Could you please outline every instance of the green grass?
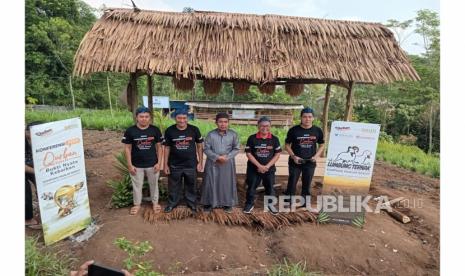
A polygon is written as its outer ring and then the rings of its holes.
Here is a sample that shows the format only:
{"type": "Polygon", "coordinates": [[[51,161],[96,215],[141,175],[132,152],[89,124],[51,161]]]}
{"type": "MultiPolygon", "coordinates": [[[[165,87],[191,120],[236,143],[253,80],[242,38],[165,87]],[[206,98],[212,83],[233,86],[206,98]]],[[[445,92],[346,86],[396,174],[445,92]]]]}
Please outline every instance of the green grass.
{"type": "MultiPolygon", "coordinates": [[[[26,122],[39,121],[47,122],[72,118],[75,117],[81,117],[83,128],[101,130],[117,130],[122,131],[133,124],[132,115],[129,111],[124,110],[114,111],[112,117],[109,110],[97,110],[77,109],[74,111],[26,111],[26,122]]],[[[377,151],[377,159],[393,164],[406,169],[433,177],[438,178],[440,175],[439,155],[428,155],[416,146],[401,145],[380,139],[377,151]]],[[[233,125],[230,127],[239,133],[242,146],[246,143],[248,136],[258,131],[255,125],[233,125]]],[[[191,125],[196,125],[204,136],[211,130],[215,128],[215,123],[198,120],[190,121],[191,125]]],[[[169,126],[175,123],[173,120],[162,116],[159,113],[155,115],[154,124],[158,126],[163,131],[169,126]]],[[[272,127],[272,131],[279,139],[283,146],[284,140],[288,129],[280,127],[272,127]]],[[[316,125],[321,124],[317,120],[316,125]]]]}
{"type": "Polygon", "coordinates": [[[289,263],[285,258],[283,263],[274,265],[271,269],[267,271],[267,275],[272,276],[313,276],[322,275],[321,273],[317,272],[311,272],[307,271],[306,263],[304,262],[293,263],[289,263]]]}
{"type": "Polygon", "coordinates": [[[77,109],[73,111],[34,111],[26,110],[26,122],[40,121],[47,122],[61,120],[78,117],[81,117],[82,126],[87,129],[106,130],[123,130],[132,125],[133,124],[131,112],[125,111],[114,111],[112,117],[109,110],[97,110],[77,109]]]}
{"type": "Polygon", "coordinates": [[[416,146],[412,146],[404,145],[382,141],[379,141],[376,156],[378,160],[384,161],[406,169],[433,177],[438,178],[440,175],[440,160],[438,155],[428,155],[416,146]]]}
{"type": "Polygon", "coordinates": [[[25,276],[56,275],[69,275],[69,268],[71,265],[72,259],[63,252],[56,252],[54,253],[48,252],[53,250],[53,248],[46,248],[38,243],[38,238],[32,237],[26,237],[25,244],[25,251],[26,255],[25,262],[25,276]]]}

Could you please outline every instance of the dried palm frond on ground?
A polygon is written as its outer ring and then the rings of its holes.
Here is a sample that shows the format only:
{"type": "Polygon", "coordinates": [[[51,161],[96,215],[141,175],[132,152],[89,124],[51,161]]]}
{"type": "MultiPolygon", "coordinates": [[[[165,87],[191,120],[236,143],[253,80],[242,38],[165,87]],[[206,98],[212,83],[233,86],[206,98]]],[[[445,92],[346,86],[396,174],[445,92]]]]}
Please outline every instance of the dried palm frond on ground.
{"type": "Polygon", "coordinates": [[[247,82],[241,81],[234,81],[233,84],[234,93],[237,95],[243,95],[247,93],[249,89],[251,84],[247,82]]]}
{"type": "Polygon", "coordinates": [[[208,80],[203,80],[203,86],[205,94],[208,95],[214,96],[218,95],[221,90],[222,84],[222,82],[217,80],[210,80],[206,79],[208,80]]]}
{"type": "Polygon", "coordinates": [[[293,97],[294,97],[298,96],[303,93],[304,89],[304,84],[287,84],[286,83],[285,88],[286,93],[293,97]]]}
{"type": "Polygon", "coordinates": [[[179,78],[173,77],[172,80],[172,82],[176,90],[185,91],[191,91],[194,87],[194,81],[190,79],[184,78],[179,78]]]}
{"type": "Polygon", "coordinates": [[[275,89],[276,86],[273,84],[261,84],[263,85],[258,85],[258,88],[261,93],[270,95],[274,93],[275,89]]]}
{"type": "Polygon", "coordinates": [[[209,213],[200,212],[197,218],[205,222],[212,221],[222,225],[237,225],[252,226],[252,221],[248,218],[246,214],[244,214],[240,208],[234,208],[231,214],[226,213],[221,209],[214,209],[209,213]]]}
{"type": "Polygon", "coordinates": [[[309,212],[306,210],[298,210],[294,212],[280,213],[274,215],[269,212],[264,212],[261,210],[257,210],[250,214],[244,214],[241,208],[233,208],[233,212],[229,214],[220,209],[213,209],[211,213],[206,213],[199,211],[195,216],[189,208],[183,206],[179,206],[169,213],[159,212],[161,213],[155,213],[152,208],[146,208],[143,213],[144,221],[149,223],[168,222],[174,220],[182,220],[190,217],[205,222],[214,222],[222,225],[254,227],[258,229],[275,230],[294,225],[309,222],[314,224],[317,220],[317,216],[313,213],[309,212]]]}
{"type": "Polygon", "coordinates": [[[173,209],[173,211],[169,213],[164,213],[163,211],[156,213],[154,212],[152,208],[145,208],[143,215],[145,221],[152,223],[156,221],[162,221],[181,220],[193,216],[192,212],[189,208],[185,207],[180,207],[173,209]]]}

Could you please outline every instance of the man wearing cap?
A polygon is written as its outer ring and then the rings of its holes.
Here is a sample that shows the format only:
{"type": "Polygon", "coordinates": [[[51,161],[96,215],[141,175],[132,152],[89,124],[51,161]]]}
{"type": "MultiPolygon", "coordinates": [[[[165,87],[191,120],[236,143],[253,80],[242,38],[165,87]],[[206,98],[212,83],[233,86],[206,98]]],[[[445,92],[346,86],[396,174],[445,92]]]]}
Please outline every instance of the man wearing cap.
{"type": "Polygon", "coordinates": [[[155,212],[159,212],[160,208],[158,201],[159,197],[158,184],[159,174],[163,160],[163,154],[161,144],[163,140],[162,134],[159,128],[150,124],[151,116],[149,109],[145,107],[139,107],[136,111],[136,124],[128,128],[125,132],[122,141],[125,145],[125,153],[133,189],[133,201],[134,205],[130,211],[130,215],[136,215],[140,209],[140,205],[142,200],[142,191],[144,180],[146,174],[149,185],[152,204],[155,212]]]}
{"type": "Polygon", "coordinates": [[[168,204],[164,210],[167,213],[171,212],[178,204],[183,197],[183,185],[185,189],[185,199],[188,207],[195,213],[196,211],[196,197],[197,199],[196,188],[197,172],[203,172],[203,138],[198,128],[187,123],[187,110],[181,110],[175,112],[175,118],[176,124],[167,128],[165,132],[165,139],[164,143],[165,149],[165,162],[164,171],[168,178],[168,204]]]}
{"type": "Polygon", "coordinates": [[[310,196],[310,186],[314,173],[316,165],[316,159],[320,157],[324,149],[324,138],[323,131],[318,127],[313,125],[314,116],[314,112],[311,108],[307,107],[302,110],[300,115],[301,119],[301,123],[289,129],[285,142],[286,149],[289,154],[289,172],[288,185],[285,194],[293,197],[296,193],[296,185],[302,173],[302,188],[301,195],[305,198],[304,206],[307,206],[306,196],[310,196]]]}
{"type": "MultiPolygon", "coordinates": [[[[282,150],[280,144],[279,139],[270,132],[271,122],[269,118],[265,117],[261,117],[258,121],[258,132],[252,135],[248,138],[245,150],[247,158],[248,158],[246,175],[247,190],[246,201],[243,213],[251,213],[254,207],[256,189],[262,182],[265,189],[265,195],[273,196],[275,195],[274,191],[275,173],[276,169],[275,164],[278,160],[282,150]]],[[[275,215],[275,210],[270,210],[275,215]]]]}
{"type": "Polygon", "coordinates": [[[205,142],[205,153],[207,157],[203,182],[201,201],[205,212],[210,212],[213,208],[222,207],[227,214],[232,212],[232,207],[238,203],[236,180],[235,156],[239,153],[240,147],[240,141],[237,133],[229,128],[229,117],[227,113],[217,113],[216,120],[217,129],[210,131],[206,137],[205,142]]]}

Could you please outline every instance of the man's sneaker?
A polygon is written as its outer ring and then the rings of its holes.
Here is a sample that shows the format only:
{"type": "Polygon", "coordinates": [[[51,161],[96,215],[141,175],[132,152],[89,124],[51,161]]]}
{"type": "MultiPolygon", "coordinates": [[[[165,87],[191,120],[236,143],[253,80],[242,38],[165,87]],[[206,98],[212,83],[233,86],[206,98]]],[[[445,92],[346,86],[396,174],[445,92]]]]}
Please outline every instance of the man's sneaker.
{"type": "Polygon", "coordinates": [[[208,214],[212,212],[212,206],[210,205],[206,205],[204,206],[203,207],[203,212],[208,214]]]}
{"type": "Polygon", "coordinates": [[[169,213],[173,211],[174,207],[173,206],[169,206],[169,205],[165,207],[164,211],[165,213],[169,213]]]}
{"type": "Polygon", "coordinates": [[[229,206],[224,206],[223,208],[226,213],[231,214],[233,212],[233,208],[229,206]]]}
{"type": "Polygon", "coordinates": [[[251,214],[253,209],[254,209],[254,205],[249,205],[249,204],[245,206],[243,210],[243,213],[250,214],[251,214]]]}

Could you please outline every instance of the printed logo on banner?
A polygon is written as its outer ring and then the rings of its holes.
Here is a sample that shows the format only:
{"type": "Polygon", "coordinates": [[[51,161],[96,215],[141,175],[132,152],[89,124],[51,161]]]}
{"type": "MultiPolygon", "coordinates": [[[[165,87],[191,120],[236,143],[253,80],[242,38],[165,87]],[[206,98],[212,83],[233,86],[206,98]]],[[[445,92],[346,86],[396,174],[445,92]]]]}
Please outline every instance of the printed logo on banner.
{"type": "Polygon", "coordinates": [[[69,130],[70,129],[77,128],[80,126],[77,124],[72,124],[64,126],[64,130],[69,130]]]}
{"type": "Polygon", "coordinates": [[[367,170],[371,169],[371,161],[373,154],[370,150],[365,150],[361,151],[359,146],[349,146],[346,151],[340,152],[336,154],[338,155],[332,157],[328,156],[327,166],[332,167],[344,167],[348,169],[357,170],[367,170]]]}
{"type": "Polygon", "coordinates": [[[40,136],[44,136],[51,135],[52,133],[52,129],[45,129],[47,130],[40,131],[35,133],[35,135],[40,136]]]}
{"type": "Polygon", "coordinates": [[[339,131],[349,131],[350,129],[350,127],[342,127],[336,126],[335,129],[339,131]]]}

